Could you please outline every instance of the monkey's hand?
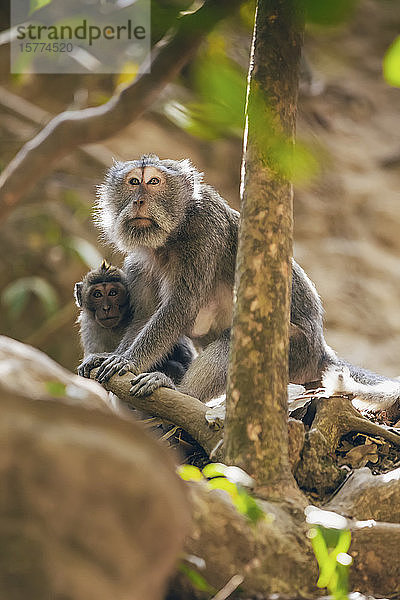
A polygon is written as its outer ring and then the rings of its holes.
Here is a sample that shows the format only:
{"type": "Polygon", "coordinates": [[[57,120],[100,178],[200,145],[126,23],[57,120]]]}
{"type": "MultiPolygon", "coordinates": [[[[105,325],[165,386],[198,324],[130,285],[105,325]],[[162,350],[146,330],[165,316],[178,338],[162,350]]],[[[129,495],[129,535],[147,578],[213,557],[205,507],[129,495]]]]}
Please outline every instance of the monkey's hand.
{"type": "Polygon", "coordinates": [[[83,377],[90,378],[90,373],[92,369],[99,367],[106,360],[109,355],[108,353],[94,353],[88,355],[78,367],[77,371],[79,375],[83,377]]]}
{"type": "Polygon", "coordinates": [[[128,371],[136,375],[140,372],[136,365],[128,358],[121,354],[113,354],[111,353],[102,363],[96,375],[95,379],[100,383],[107,382],[113,375],[117,373],[121,376],[126,374],[128,371]]]}
{"type": "Polygon", "coordinates": [[[155,371],[157,372],[146,373],[142,373],[135,377],[135,379],[131,380],[131,385],[130,394],[138,396],[146,396],[151,394],[157,389],[161,387],[166,387],[172,389],[176,389],[175,385],[169,377],[163,373],[155,371]]]}

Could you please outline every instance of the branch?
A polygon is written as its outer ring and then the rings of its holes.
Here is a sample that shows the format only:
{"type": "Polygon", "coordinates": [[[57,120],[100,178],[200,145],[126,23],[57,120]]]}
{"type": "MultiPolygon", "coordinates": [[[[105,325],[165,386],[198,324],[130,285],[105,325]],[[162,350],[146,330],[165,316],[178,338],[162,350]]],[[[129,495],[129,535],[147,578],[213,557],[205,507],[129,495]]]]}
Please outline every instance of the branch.
{"type": "MultiPolygon", "coordinates": [[[[46,587],[51,596],[73,588],[80,598],[87,597],[87,590],[96,591],[95,598],[125,597],[153,599],[161,597],[161,593],[152,593],[149,586],[162,585],[187,531],[188,513],[185,488],[174,474],[169,456],[134,423],[122,406],[97,383],[71,374],[40,351],[0,335],[0,437],[3,441],[0,466],[5,478],[15,483],[15,497],[24,510],[17,515],[11,510],[14,498],[4,505],[1,517],[17,543],[14,547],[33,557],[50,557],[45,566],[39,563],[21,574],[19,585],[30,591],[40,584],[40,592],[35,597],[43,596],[43,585],[54,585],[54,576],[64,564],[63,579],[56,589],[46,587]],[[45,532],[33,527],[38,519],[48,524],[45,532]],[[77,576],[76,559],[85,577],[77,576]],[[114,526],[116,522],[124,522],[123,532],[114,526]],[[93,496],[97,499],[95,506],[87,506],[93,496]],[[99,530],[104,543],[99,544],[99,530]]],[[[218,590],[235,576],[242,578],[241,593],[248,598],[276,594],[284,597],[315,597],[317,569],[298,504],[288,508],[285,502],[261,502],[268,517],[252,523],[236,510],[227,495],[200,482],[189,484],[193,527],[186,537],[185,554],[205,557],[204,579],[218,590]]],[[[355,558],[351,574],[353,587],[375,596],[388,597],[397,589],[400,578],[400,524],[351,522],[352,544],[350,552],[355,558]]],[[[204,446],[221,435],[204,428],[206,406],[195,399],[164,388],[147,399],[129,397],[129,374],[123,377],[115,376],[107,387],[128,402],[179,424],[198,439],[205,433],[204,446]]],[[[390,510],[386,491],[391,487],[393,515],[399,515],[394,473],[358,481],[367,503],[369,490],[378,497],[377,485],[387,500],[386,511],[390,510]],[[389,476],[393,481],[383,485],[389,476]]],[[[190,582],[182,573],[175,582],[179,587],[173,598],[182,598],[190,582]]],[[[190,598],[198,598],[198,590],[190,589],[190,598]]]]}
{"type": "Polygon", "coordinates": [[[136,81],[113,97],[104,105],[77,111],[68,111],[60,114],[50,121],[42,131],[24,145],[0,176],[0,220],[5,218],[15,206],[33,187],[38,180],[51,170],[56,163],[79,145],[97,142],[114,135],[140,116],[154,101],[165,86],[174,78],[195,53],[206,34],[223,18],[229,14],[241,4],[241,0],[208,0],[196,13],[186,15],[179,19],[175,34],[166,41],[162,41],[155,49],[151,64],[151,73],[142,74],[136,81]]]}
{"type": "MultiPolygon", "coordinates": [[[[123,402],[134,408],[173,423],[184,430],[203,447],[209,456],[222,439],[222,431],[211,429],[206,420],[207,406],[195,398],[167,388],[161,388],[149,396],[145,397],[132,396],[129,392],[131,385],[132,373],[123,376],[115,375],[104,387],[115,394],[123,402]]],[[[218,459],[220,453],[217,452],[213,457],[218,459]]],[[[95,376],[96,370],[92,370],[91,376],[95,376]]]]}
{"type": "MultiPolygon", "coordinates": [[[[52,119],[53,115],[40,107],[25,99],[11,92],[4,87],[0,85],[0,104],[1,108],[34,126],[36,131],[38,126],[42,127],[52,119]]],[[[109,158],[108,153],[101,145],[95,146],[96,145],[85,148],[80,148],[79,151],[83,156],[93,161],[100,167],[107,167],[109,164],[109,158]]]]}

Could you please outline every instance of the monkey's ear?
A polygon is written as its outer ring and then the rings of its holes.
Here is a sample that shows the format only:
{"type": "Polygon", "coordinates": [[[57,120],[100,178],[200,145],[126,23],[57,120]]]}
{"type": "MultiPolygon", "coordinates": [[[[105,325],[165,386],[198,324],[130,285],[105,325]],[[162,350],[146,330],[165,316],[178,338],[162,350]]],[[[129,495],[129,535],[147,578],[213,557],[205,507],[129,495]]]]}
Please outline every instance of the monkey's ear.
{"type": "Polygon", "coordinates": [[[82,292],[83,282],[77,282],[74,287],[74,295],[76,304],[78,307],[82,307],[82,292]]]}

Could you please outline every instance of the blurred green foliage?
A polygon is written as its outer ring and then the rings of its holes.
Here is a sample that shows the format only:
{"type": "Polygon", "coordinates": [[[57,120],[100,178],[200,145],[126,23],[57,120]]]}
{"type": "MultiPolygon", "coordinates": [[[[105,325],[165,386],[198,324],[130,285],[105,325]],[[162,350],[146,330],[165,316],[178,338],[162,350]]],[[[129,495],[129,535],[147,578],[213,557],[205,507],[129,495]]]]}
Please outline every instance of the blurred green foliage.
{"type": "Polygon", "coordinates": [[[57,294],[53,286],[47,281],[41,277],[35,276],[18,279],[6,286],[1,295],[1,299],[3,303],[7,308],[9,317],[15,319],[20,316],[22,312],[27,305],[32,293],[40,299],[46,315],[49,316],[55,312],[59,305],[57,294]]]}
{"type": "Polygon", "coordinates": [[[29,13],[30,15],[34,12],[51,3],[52,0],[30,0],[30,11],[29,13]]]}
{"type": "Polygon", "coordinates": [[[348,523],[345,518],[329,511],[322,510],[310,505],[306,510],[306,518],[310,528],[308,533],[319,567],[319,578],[317,584],[318,588],[326,588],[334,600],[348,600],[348,590],[349,568],[352,563],[352,559],[348,552],[351,542],[351,534],[348,528],[348,523]]]}
{"type": "MultiPolygon", "coordinates": [[[[242,138],[245,120],[245,108],[247,81],[247,70],[228,56],[227,43],[221,33],[217,31],[209,36],[206,49],[192,65],[190,82],[197,101],[184,103],[171,101],[165,105],[164,110],[168,118],[191,135],[210,141],[228,137],[242,138]]],[[[280,175],[297,182],[308,180],[318,169],[318,162],[309,149],[299,141],[293,149],[293,143],[276,126],[276,118],[268,104],[268,99],[254,87],[249,108],[249,121],[256,140],[272,169],[280,175]]]]}
{"type": "Polygon", "coordinates": [[[398,36],[393,43],[389,48],[384,57],[383,64],[383,74],[385,79],[390,86],[400,87],[400,36],[398,36]]]}
{"type": "Polygon", "coordinates": [[[220,35],[209,35],[208,50],[200,56],[193,66],[191,82],[197,97],[197,101],[186,105],[186,109],[190,119],[189,123],[185,128],[188,133],[211,140],[232,135],[241,137],[243,133],[244,119],[244,110],[246,94],[246,71],[231,59],[227,55],[224,38],[220,35]]]}
{"type": "Polygon", "coordinates": [[[336,26],[348,21],[354,13],[360,0],[305,0],[307,22],[318,25],[329,26],[336,26]]]}
{"type": "Polygon", "coordinates": [[[179,565],[179,569],[189,580],[192,584],[195,589],[201,592],[206,592],[215,595],[216,591],[205,579],[202,575],[198,573],[195,569],[181,562],[179,565]]]}
{"type": "Polygon", "coordinates": [[[237,511],[247,517],[251,523],[255,524],[261,519],[267,519],[268,515],[264,511],[256,499],[249,494],[240,483],[248,482],[250,478],[247,474],[237,467],[228,467],[220,463],[210,463],[201,471],[197,467],[190,465],[184,465],[178,468],[178,473],[183,480],[188,481],[203,481],[207,486],[209,490],[213,490],[217,489],[226,492],[230,498],[237,511]]]}
{"type": "Polygon", "coordinates": [[[64,397],[66,394],[66,385],[59,381],[47,381],[46,383],[45,381],[45,386],[48,393],[55,397],[64,397]]]}

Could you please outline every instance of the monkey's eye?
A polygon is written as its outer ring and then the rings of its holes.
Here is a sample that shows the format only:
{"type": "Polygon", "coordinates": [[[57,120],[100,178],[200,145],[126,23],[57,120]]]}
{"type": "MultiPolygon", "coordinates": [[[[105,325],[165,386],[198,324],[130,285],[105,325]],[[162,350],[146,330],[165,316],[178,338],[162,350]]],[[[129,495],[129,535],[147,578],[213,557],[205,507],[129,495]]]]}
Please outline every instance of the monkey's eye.
{"type": "Polygon", "coordinates": [[[96,298],[100,298],[104,295],[99,290],[95,290],[92,295],[94,295],[92,296],[96,298]]]}
{"type": "Polygon", "coordinates": [[[132,185],[140,185],[140,182],[138,178],[134,177],[130,179],[129,182],[132,185]]]}
{"type": "Polygon", "coordinates": [[[118,293],[116,289],[111,289],[108,295],[111,296],[116,296],[118,293]]]}
{"type": "Polygon", "coordinates": [[[156,177],[153,177],[146,183],[152,185],[156,185],[160,183],[160,178],[156,177]]]}

